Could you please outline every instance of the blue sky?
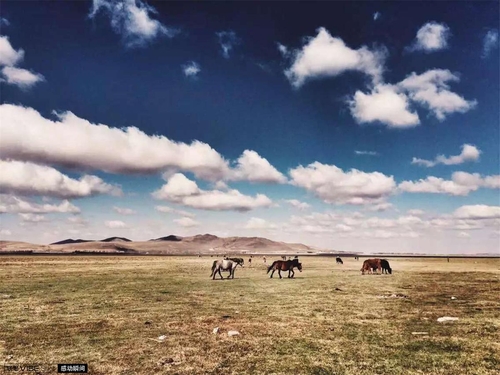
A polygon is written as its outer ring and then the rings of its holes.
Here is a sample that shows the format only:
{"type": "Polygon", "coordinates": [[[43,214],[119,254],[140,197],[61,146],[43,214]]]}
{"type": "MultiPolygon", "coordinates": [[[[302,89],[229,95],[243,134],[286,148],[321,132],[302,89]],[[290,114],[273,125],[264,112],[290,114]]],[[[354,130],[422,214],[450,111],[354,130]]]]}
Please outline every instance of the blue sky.
{"type": "Polygon", "coordinates": [[[118,235],[140,240],[172,234],[187,235],[208,232],[223,236],[260,236],[338,250],[456,253],[495,252],[500,246],[499,103],[498,2],[320,2],[316,3],[160,2],[94,0],[90,2],[3,2],[1,13],[0,66],[1,71],[0,148],[0,201],[1,239],[47,243],[67,237],[99,238],[118,235]]]}

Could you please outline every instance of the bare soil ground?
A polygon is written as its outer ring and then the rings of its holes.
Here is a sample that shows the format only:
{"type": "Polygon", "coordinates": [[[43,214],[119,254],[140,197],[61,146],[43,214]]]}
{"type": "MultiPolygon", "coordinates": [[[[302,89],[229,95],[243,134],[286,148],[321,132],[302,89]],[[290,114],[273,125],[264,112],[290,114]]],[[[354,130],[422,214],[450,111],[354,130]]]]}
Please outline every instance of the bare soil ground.
{"type": "Polygon", "coordinates": [[[0,262],[0,359],[3,364],[42,363],[44,374],[56,373],[56,363],[88,363],[91,374],[115,375],[122,374],[410,374],[499,374],[500,365],[500,259],[429,259],[389,258],[394,275],[361,275],[359,271],[363,259],[344,258],[344,265],[336,265],[334,258],[303,257],[304,270],[293,279],[268,278],[266,267],[261,258],[254,258],[252,267],[238,268],[234,280],[212,281],[209,277],[213,257],[204,257],[2,256],[0,262]],[[459,317],[458,322],[438,323],[436,319],[443,316],[459,317]],[[238,330],[240,335],[228,337],[228,330],[238,330]],[[220,334],[211,333],[216,326],[220,328],[220,334]],[[153,340],[164,334],[165,340],[153,340]]]}

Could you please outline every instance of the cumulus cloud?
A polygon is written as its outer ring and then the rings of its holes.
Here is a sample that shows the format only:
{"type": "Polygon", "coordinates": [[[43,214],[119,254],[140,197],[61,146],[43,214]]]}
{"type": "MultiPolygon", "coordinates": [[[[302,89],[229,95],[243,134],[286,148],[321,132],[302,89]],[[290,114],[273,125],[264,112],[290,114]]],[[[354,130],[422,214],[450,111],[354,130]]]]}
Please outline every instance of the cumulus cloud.
{"type": "Polygon", "coordinates": [[[36,223],[46,221],[46,219],[43,215],[39,215],[30,213],[20,213],[18,214],[22,221],[22,222],[27,223],[36,223]]]}
{"type": "Polygon", "coordinates": [[[34,109],[4,103],[0,108],[0,158],[36,162],[86,170],[91,169],[114,173],[156,173],[166,171],[170,174],[180,171],[192,172],[196,177],[211,181],[234,180],[248,179],[253,182],[283,182],[287,180],[266,160],[253,151],[247,149],[238,160],[235,169],[231,170],[229,162],[207,144],[196,140],[189,144],[173,141],[163,136],[150,136],[135,127],[120,129],[101,124],[93,124],[69,112],[59,113],[55,121],[44,118],[34,109]],[[54,142],[53,134],[57,135],[66,142],[54,142]],[[251,170],[254,166],[258,170],[251,170]]]}
{"type": "Polygon", "coordinates": [[[407,211],[408,214],[414,216],[421,216],[425,214],[426,213],[422,210],[418,209],[411,209],[407,211]]]}
{"type": "Polygon", "coordinates": [[[238,158],[236,167],[231,171],[229,180],[239,181],[243,180],[251,182],[262,183],[284,183],[287,181],[286,177],[268,162],[268,160],[260,156],[257,152],[249,150],[245,150],[242,155],[238,158]]]}
{"type": "Polygon", "coordinates": [[[411,100],[427,108],[441,121],[445,119],[447,115],[457,112],[464,113],[476,107],[477,101],[468,101],[457,94],[450,91],[448,82],[457,82],[460,80],[458,75],[444,69],[434,69],[425,72],[419,75],[413,72],[397,85],[399,88],[407,93],[411,100]]]}
{"type": "Polygon", "coordinates": [[[57,121],[52,121],[43,117],[36,110],[15,105],[3,104],[0,108],[0,129],[2,136],[0,140],[0,157],[21,160],[27,160],[82,169],[94,169],[114,173],[155,173],[170,168],[193,172],[196,176],[211,179],[224,177],[229,171],[228,162],[218,153],[208,145],[197,141],[187,144],[173,141],[163,136],[148,136],[136,127],[120,129],[101,124],[96,125],[69,112],[57,114],[57,121]],[[54,142],[53,134],[58,134],[58,139],[64,139],[64,142],[54,142]]]}
{"type": "Polygon", "coordinates": [[[404,93],[398,92],[397,87],[390,85],[381,84],[375,86],[370,93],[366,94],[360,91],[356,91],[355,95],[348,102],[352,116],[359,123],[368,123],[378,121],[388,125],[389,127],[402,128],[417,126],[420,122],[418,114],[410,110],[410,104],[408,98],[404,93]]]}
{"type": "Polygon", "coordinates": [[[217,38],[222,50],[222,54],[224,58],[228,59],[230,57],[230,53],[233,48],[237,45],[241,43],[241,40],[239,39],[234,31],[222,31],[216,33],[217,38]]]}
{"type": "Polygon", "coordinates": [[[191,61],[181,66],[183,67],[182,68],[183,72],[186,77],[193,78],[197,77],[197,76],[201,70],[199,64],[193,61],[191,61]]]}
{"type": "Polygon", "coordinates": [[[192,213],[186,211],[175,209],[171,207],[167,206],[155,206],[155,210],[159,212],[166,213],[171,213],[176,214],[181,216],[194,218],[196,215],[192,213]]]}
{"type": "Polygon", "coordinates": [[[181,173],[176,173],[168,179],[167,183],[151,195],[156,199],[165,200],[175,203],[194,208],[206,210],[217,211],[232,210],[234,211],[245,212],[256,208],[272,206],[272,202],[268,197],[262,194],[258,194],[254,197],[241,194],[239,191],[232,189],[226,191],[214,190],[209,191],[200,189],[194,181],[190,180],[181,173]]]}
{"type": "Polygon", "coordinates": [[[371,151],[355,150],[355,154],[358,155],[376,156],[378,156],[381,154],[377,153],[379,152],[371,151]]]}
{"type": "Polygon", "coordinates": [[[123,221],[113,220],[111,221],[105,221],[105,226],[112,229],[122,228],[126,228],[127,226],[123,221]]]}
{"type": "Polygon", "coordinates": [[[410,51],[422,51],[428,53],[438,51],[444,49],[448,47],[448,41],[451,35],[450,28],[446,24],[442,23],[432,22],[428,22],[421,27],[417,32],[416,37],[412,45],[406,49],[410,51]]]}
{"type": "Polygon", "coordinates": [[[446,157],[443,155],[438,155],[433,161],[429,160],[422,159],[414,157],[412,160],[412,164],[420,165],[428,167],[432,167],[438,164],[451,165],[456,165],[471,161],[478,161],[480,156],[481,152],[476,146],[468,144],[462,145],[462,150],[460,154],[455,156],[446,157]]]}
{"type": "Polygon", "coordinates": [[[276,225],[269,222],[261,218],[253,217],[252,216],[247,222],[244,227],[246,229],[256,229],[260,230],[269,229],[276,229],[277,227],[276,225]]]}
{"type": "Polygon", "coordinates": [[[94,0],[89,15],[90,18],[94,18],[101,11],[109,17],[111,21],[111,26],[116,34],[121,35],[123,43],[129,48],[145,46],[157,38],[164,36],[171,38],[175,36],[179,31],[167,27],[157,20],[151,17],[158,13],[153,7],[140,0],[125,0],[121,1],[103,0],[94,0]]]}
{"type": "Polygon", "coordinates": [[[500,219],[500,206],[476,205],[465,205],[460,207],[454,211],[453,216],[460,219],[480,220],[491,219],[500,219]]]}
{"type": "Polygon", "coordinates": [[[284,72],[293,86],[298,87],[302,86],[307,80],[324,77],[333,77],[341,74],[347,71],[359,71],[369,76],[375,82],[380,82],[384,68],[384,63],[386,55],[386,50],[382,48],[370,50],[365,45],[356,50],[349,47],[339,37],[332,37],[326,29],[322,27],[317,30],[318,34],[314,37],[308,38],[302,48],[292,52],[293,60],[291,66],[284,72]]]}
{"type": "Polygon", "coordinates": [[[6,229],[1,229],[0,231],[0,235],[5,236],[11,236],[12,234],[12,232],[10,230],[6,229]]]}
{"type": "Polygon", "coordinates": [[[304,188],[323,200],[328,203],[361,205],[368,204],[380,203],[391,194],[395,191],[396,184],[392,176],[387,176],[379,172],[366,173],[355,169],[345,172],[334,165],[326,165],[318,162],[314,162],[306,167],[300,166],[289,171],[292,180],[292,184],[304,188]]]}
{"type": "Polygon", "coordinates": [[[17,86],[23,89],[29,89],[37,83],[45,80],[43,75],[29,71],[29,70],[8,66],[5,66],[2,70],[2,73],[5,79],[6,83],[17,86]]]}
{"type": "Polygon", "coordinates": [[[368,207],[368,210],[373,211],[381,212],[386,211],[392,208],[393,208],[393,204],[386,202],[382,202],[368,207]]]}
{"type": "Polygon", "coordinates": [[[183,227],[193,227],[198,226],[201,224],[189,217],[181,217],[183,218],[173,220],[175,223],[183,227]]]}
{"type": "Polygon", "coordinates": [[[481,188],[500,189],[500,175],[485,176],[484,177],[476,173],[472,174],[460,171],[452,173],[452,180],[446,180],[441,178],[430,176],[425,179],[421,179],[415,182],[413,181],[404,181],[399,184],[398,187],[401,191],[412,193],[423,193],[446,194],[454,196],[465,196],[472,192],[481,188]]]}
{"type": "Polygon", "coordinates": [[[8,37],[4,36],[0,36],[0,67],[3,66],[1,73],[2,78],[0,80],[8,84],[17,86],[22,89],[28,89],[35,85],[35,84],[44,80],[43,75],[24,69],[16,67],[17,64],[21,63],[24,58],[24,51],[20,49],[16,51],[11,45],[8,37]]]}
{"type": "Polygon", "coordinates": [[[296,208],[300,210],[306,210],[310,208],[311,206],[308,204],[295,199],[288,199],[290,200],[285,200],[285,202],[296,208]]]}
{"type": "Polygon", "coordinates": [[[136,214],[136,211],[128,208],[123,208],[115,206],[114,205],[113,210],[116,212],[122,215],[131,215],[136,214]]]}
{"type": "Polygon", "coordinates": [[[84,175],[78,180],[68,177],[52,167],[44,166],[26,162],[0,160],[0,170],[2,170],[0,177],[0,193],[47,196],[61,198],[79,198],[102,194],[120,195],[122,193],[120,188],[106,183],[97,176],[89,175],[84,175]]]}
{"type": "Polygon", "coordinates": [[[498,47],[498,30],[489,30],[485,35],[483,41],[483,49],[482,58],[486,58],[490,55],[491,51],[498,47]]]}
{"type": "Polygon", "coordinates": [[[24,50],[20,49],[17,51],[13,48],[7,36],[0,36],[0,65],[5,66],[13,66],[19,63],[23,60],[24,56],[24,50]]]}
{"type": "Polygon", "coordinates": [[[63,200],[60,204],[39,204],[31,202],[13,195],[4,194],[0,194],[0,213],[79,213],[80,209],[67,200],[63,200]]]}

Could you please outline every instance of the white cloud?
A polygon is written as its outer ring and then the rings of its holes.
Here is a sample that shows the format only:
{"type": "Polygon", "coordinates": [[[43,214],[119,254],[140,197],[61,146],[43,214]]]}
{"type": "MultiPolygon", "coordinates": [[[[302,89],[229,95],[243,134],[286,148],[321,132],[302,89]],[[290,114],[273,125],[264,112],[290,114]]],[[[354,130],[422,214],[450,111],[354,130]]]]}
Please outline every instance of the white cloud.
{"type": "Polygon", "coordinates": [[[412,160],[412,164],[423,165],[421,166],[432,167],[438,164],[451,165],[455,165],[462,164],[469,161],[478,161],[480,156],[481,152],[476,146],[468,144],[462,145],[462,150],[460,154],[455,156],[446,157],[443,155],[438,155],[434,161],[427,160],[414,157],[412,160]]]}
{"type": "Polygon", "coordinates": [[[225,59],[226,57],[226,59],[230,57],[230,52],[234,47],[235,46],[241,43],[241,40],[239,39],[234,31],[222,31],[216,33],[217,38],[222,50],[222,54],[225,59]]]}
{"type": "Polygon", "coordinates": [[[376,21],[381,17],[381,13],[377,11],[377,13],[376,11],[373,15],[373,20],[376,21]]]}
{"type": "Polygon", "coordinates": [[[5,18],[0,17],[0,26],[9,26],[10,24],[10,22],[5,18]]]}
{"type": "Polygon", "coordinates": [[[136,214],[136,211],[128,208],[123,208],[114,206],[113,209],[116,212],[122,215],[131,215],[136,214]]]}
{"type": "Polygon", "coordinates": [[[11,236],[12,234],[12,232],[10,230],[6,229],[1,229],[0,231],[0,235],[5,236],[11,236]]]}
{"type": "Polygon", "coordinates": [[[62,201],[60,204],[39,204],[33,203],[12,195],[0,194],[0,213],[79,213],[80,209],[72,204],[67,200],[62,201]]]}
{"type": "Polygon", "coordinates": [[[460,207],[454,211],[453,216],[460,219],[480,220],[491,219],[500,219],[500,206],[476,205],[465,205],[460,207]]]}
{"type": "Polygon", "coordinates": [[[441,69],[433,69],[425,72],[419,75],[413,72],[397,85],[402,90],[408,92],[409,98],[413,101],[418,103],[428,108],[441,122],[445,119],[447,115],[457,112],[464,113],[476,107],[477,103],[475,100],[469,101],[449,90],[448,82],[459,82],[459,76],[450,72],[449,70],[441,69]]]}
{"type": "Polygon", "coordinates": [[[444,49],[448,47],[448,40],[451,35],[450,29],[446,24],[442,23],[442,24],[435,22],[429,22],[424,25],[417,31],[416,38],[412,45],[407,49],[410,51],[414,51],[433,52],[444,49]]]}
{"type": "Polygon", "coordinates": [[[257,152],[249,150],[245,150],[242,155],[238,158],[236,167],[232,171],[229,179],[237,181],[245,180],[246,181],[260,183],[284,183],[287,181],[285,176],[281,173],[268,162],[268,160],[260,156],[257,152]]]}
{"type": "Polygon", "coordinates": [[[358,155],[363,155],[374,156],[378,156],[381,155],[377,152],[373,151],[369,151],[355,150],[355,154],[358,155]]]}
{"type": "Polygon", "coordinates": [[[299,87],[305,82],[310,79],[325,77],[333,77],[341,74],[347,71],[359,71],[371,77],[374,82],[380,82],[384,68],[384,63],[386,55],[386,50],[382,48],[371,50],[364,46],[356,50],[349,48],[339,37],[332,37],[326,29],[322,27],[317,30],[317,36],[308,38],[304,46],[300,49],[293,52],[294,59],[292,65],[285,72],[287,77],[294,87],[299,87]]]}
{"type": "Polygon", "coordinates": [[[158,12],[151,6],[140,0],[126,0],[122,1],[100,0],[93,0],[93,2],[89,17],[93,18],[102,10],[111,20],[111,25],[115,33],[120,34],[124,43],[127,47],[137,47],[144,46],[161,36],[173,37],[179,32],[172,28],[168,28],[160,22],[151,17],[158,12]]]}
{"type": "Polygon", "coordinates": [[[0,107],[0,131],[2,135],[0,139],[0,157],[21,160],[28,160],[83,169],[95,169],[113,173],[155,173],[170,168],[193,172],[198,176],[213,179],[224,177],[230,171],[226,160],[207,144],[197,141],[187,144],[173,141],[163,136],[148,136],[136,127],[120,129],[101,124],[95,125],[69,112],[58,114],[58,120],[52,121],[41,116],[36,110],[3,103],[0,107]],[[66,142],[55,142],[52,134],[57,134],[66,142]]]}
{"type": "Polygon", "coordinates": [[[244,228],[247,229],[256,229],[260,230],[271,229],[277,229],[276,225],[269,222],[261,218],[251,217],[245,225],[244,228]]]}
{"type": "Polygon", "coordinates": [[[422,210],[418,209],[411,209],[407,211],[408,214],[414,216],[421,216],[425,214],[426,213],[422,210]]]}
{"type": "Polygon", "coordinates": [[[272,205],[272,201],[266,196],[262,194],[258,194],[254,197],[241,194],[239,191],[230,189],[226,191],[214,190],[207,191],[200,189],[194,181],[190,180],[181,173],[175,173],[160,190],[155,191],[152,195],[155,199],[165,200],[182,205],[199,209],[215,211],[231,210],[243,212],[262,207],[268,207],[272,205]]]}
{"type": "Polygon", "coordinates": [[[122,221],[115,220],[113,221],[105,221],[105,226],[109,228],[115,229],[120,228],[125,228],[128,226],[122,221]]]}
{"type": "Polygon", "coordinates": [[[303,188],[311,192],[328,203],[361,205],[366,204],[380,203],[392,193],[394,192],[396,185],[393,177],[385,175],[379,172],[366,173],[355,169],[345,172],[334,165],[326,165],[318,162],[314,162],[306,167],[300,166],[289,171],[292,180],[292,184],[303,188]]]}
{"type": "Polygon", "coordinates": [[[155,210],[159,211],[157,212],[167,213],[171,213],[181,215],[181,216],[194,218],[196,215],[192,213],[186,211],[180,210],[175,209],[167,206],[155,206],[155,210]]]}
{"type": "Polygon", "coordinates": [[[286,202],[292,206],[300,210],[306,210],[310,208],[311,206],[308,204],[295,199],[284,200],[286,202]]]}
{"type": "Polygon", "coordinates": [[[21,48],[17,51],[13,48],[7,36],[0,36],[0,65],[7,66],[13,66],[19,63],[23,60],[24,56],[24,52],[21,48]]]}
{"type": "Polygon", "coordinates": [[[195,140],[190,144],[173,141],[163,136],[149,136],[137,128],[131,127],[120,129],[101,124],[96,125],[69,112],[57,114],[58,120],[54,121],[44,118],[35,109],[7,104],[2,104],[0,108],[0,158],[11,159],[58,165],[86,170],[93,169],[113,173],[155,173],[166,171],[171,175],[177,171],[191,172],[200,178],[212,181],[248,179],[253,182],[285,182],[284,176],[254,151],[246,150],[238,160],[235,170],[231,170],[229,162],[207,144],[195,140]],[[54,142],[53,134],[57,134],[66,142],[54,142]],[[254,166],[259,170],[251,170],[254,166]]]}
{"type": "Polygon", "coordinates": [[[1,71],[3,78],[0,78],[0,82],[5,82],[8,84],[17,86],[22,89],[29,89],[37,83],[45,80],[43,75],[21,68],[15,67],[17,64],[21,63],[24,57],[24,51],[20,48],[17,52],[11,45],[7,36],[0,36],[0,66],[4,66],[1,71]]]}
{"type": "Polygon", "coordinates": [[[368,210],[373,211],[381,212],[393,208],[393,204],[386,202],[382,202],[369,207],[368,206],[368,210]]]}
{"type": "Polygon", "coordinates": [[[489,30],[485,35],[483,41],[483,49],[482,58],[486,58],[490,55],[491,51],[498,47],[498,30],[489,30]]]}
{"type": "Polygon", "coordinates": [[[89,222],[80,216],[71,216],[66,220],[72,224],[80,226],[86,226],[90,223],[89,222]]]}
{"type": "Polygon", "coordinates": [[[348,101],[352,115],[358,123],[368,123],[378,121],[388,125],[389,127],[402,128],[417,126],[420,122],[418,114],[410,110],[408,97],[404,94],[397,91],[397,86],[380,84],[375,86],[369,95],[357,90],[352,99],[348,101]]]}
{"type": "Polygon", "coordinates": [[[454,196],[467,196],[470,192],[475,191],[482,187],[485,188],[496,189],[500,188],[500,175],[487,176],[483,177],[476,173],[472,174],[459,171],[452,174],[452,180],[445,180],[441,178],[430,176],[425,179],[421,179],[415,182],[413,181],[404,181],[399,184],[398,188],[402,191],[413,193],[425,193],[446,194],[454,196]]]}
{"type": "Polygon", "coordinates": [[[193,78],[197,77],[197,76],[201,70],[199,64],[193,61],[191,61],[187,63],[183,65],[182,64],[182,69],[185,76],[188,77],[193,78]]]}
{"type": "Polygon", "coordinates": [[[29,71],[29,70],[8,66],[5,66],[2,70],[2,73],[6,80],[7,84],[15,85],[23,89],[28,89],[37,83],[45,80],[43,75],[29,71]]]}
{"type": "Polygon", "coordinates": [[[470,238],[470,234],[466,232],[459,232],[457,235],[457,237],[462,238],[470,238]]]}
{"type": "Polygon", "coordinates": [[[278,42],[277,45],[278,50],[283,57],[284,57],[288,56],[289,52],[288,48],[284,45],[278,42]]]}
{"type": "Polygon", "coordinates": [[[189,217],[181,217],[183,218],[173,220],[174,222],[183,227],[193,227],[198,226],[201,224],[189,217]]]}
{"type": "Polygon", "coordinates": [[[46,221],[46,218],[42,215],[38,215],[30,213],[20,213],[18,214],[24,223],[25,222],[32,223],[36,223],[46,221]]]}
{"type": "Polygon", "coordinates": [[[26,162],[0,160],[0,170],[2,170],[0,177],[0,193],[4,193],[24,195],[33,195],[48,196],[60,198],[78,198],[102,194],[121,195],[121,189],[106,183],[97,176],[89,175],[85,175],[78,180],[73,179],[63,174],[54,168],[26,162]]]}

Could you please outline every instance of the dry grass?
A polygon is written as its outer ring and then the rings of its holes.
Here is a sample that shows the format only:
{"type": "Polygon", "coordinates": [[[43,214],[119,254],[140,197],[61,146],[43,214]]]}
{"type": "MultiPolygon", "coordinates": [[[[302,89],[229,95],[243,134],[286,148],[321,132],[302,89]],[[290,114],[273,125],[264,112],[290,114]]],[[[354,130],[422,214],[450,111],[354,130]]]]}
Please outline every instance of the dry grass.
{"type": "Polygon", "coordinates": [[[252,268],[237,269],[235,280],[212,281],[209,277],[212,258],[70,256],[66,257],[0,257],[0,359],[8,363],[44,363],[48,373],[54,373],[56,363],[88,363],[92,374],[360,374],[497,374],[500,367],[499,331],[500,327],[500,260],[460,259],[397,259],[389,260],[396,273],[388,276],[360,275],[361,260],[344,259],[344,266],[337,266],[332,258],[303,258],[304,271],[296,274],[296,279],[269,279],[261,260],[255,259],[252,268]],[[455,316],[461,318],[458,322],[436,323],[439,316],[455,316]],[[394,293],[406,294],[409,298],[379,298],[394,293]],[[227,337],[227,330],[239,330],[241,336],[227,337]],[[162,343],[150,339],[161,335],[167,335],[162,343]],[[212,334],[213,327],[220,327],[221,334],[212,334]],[[429,335],[411,335],[415,331],[425,331],[429,335]]]}

